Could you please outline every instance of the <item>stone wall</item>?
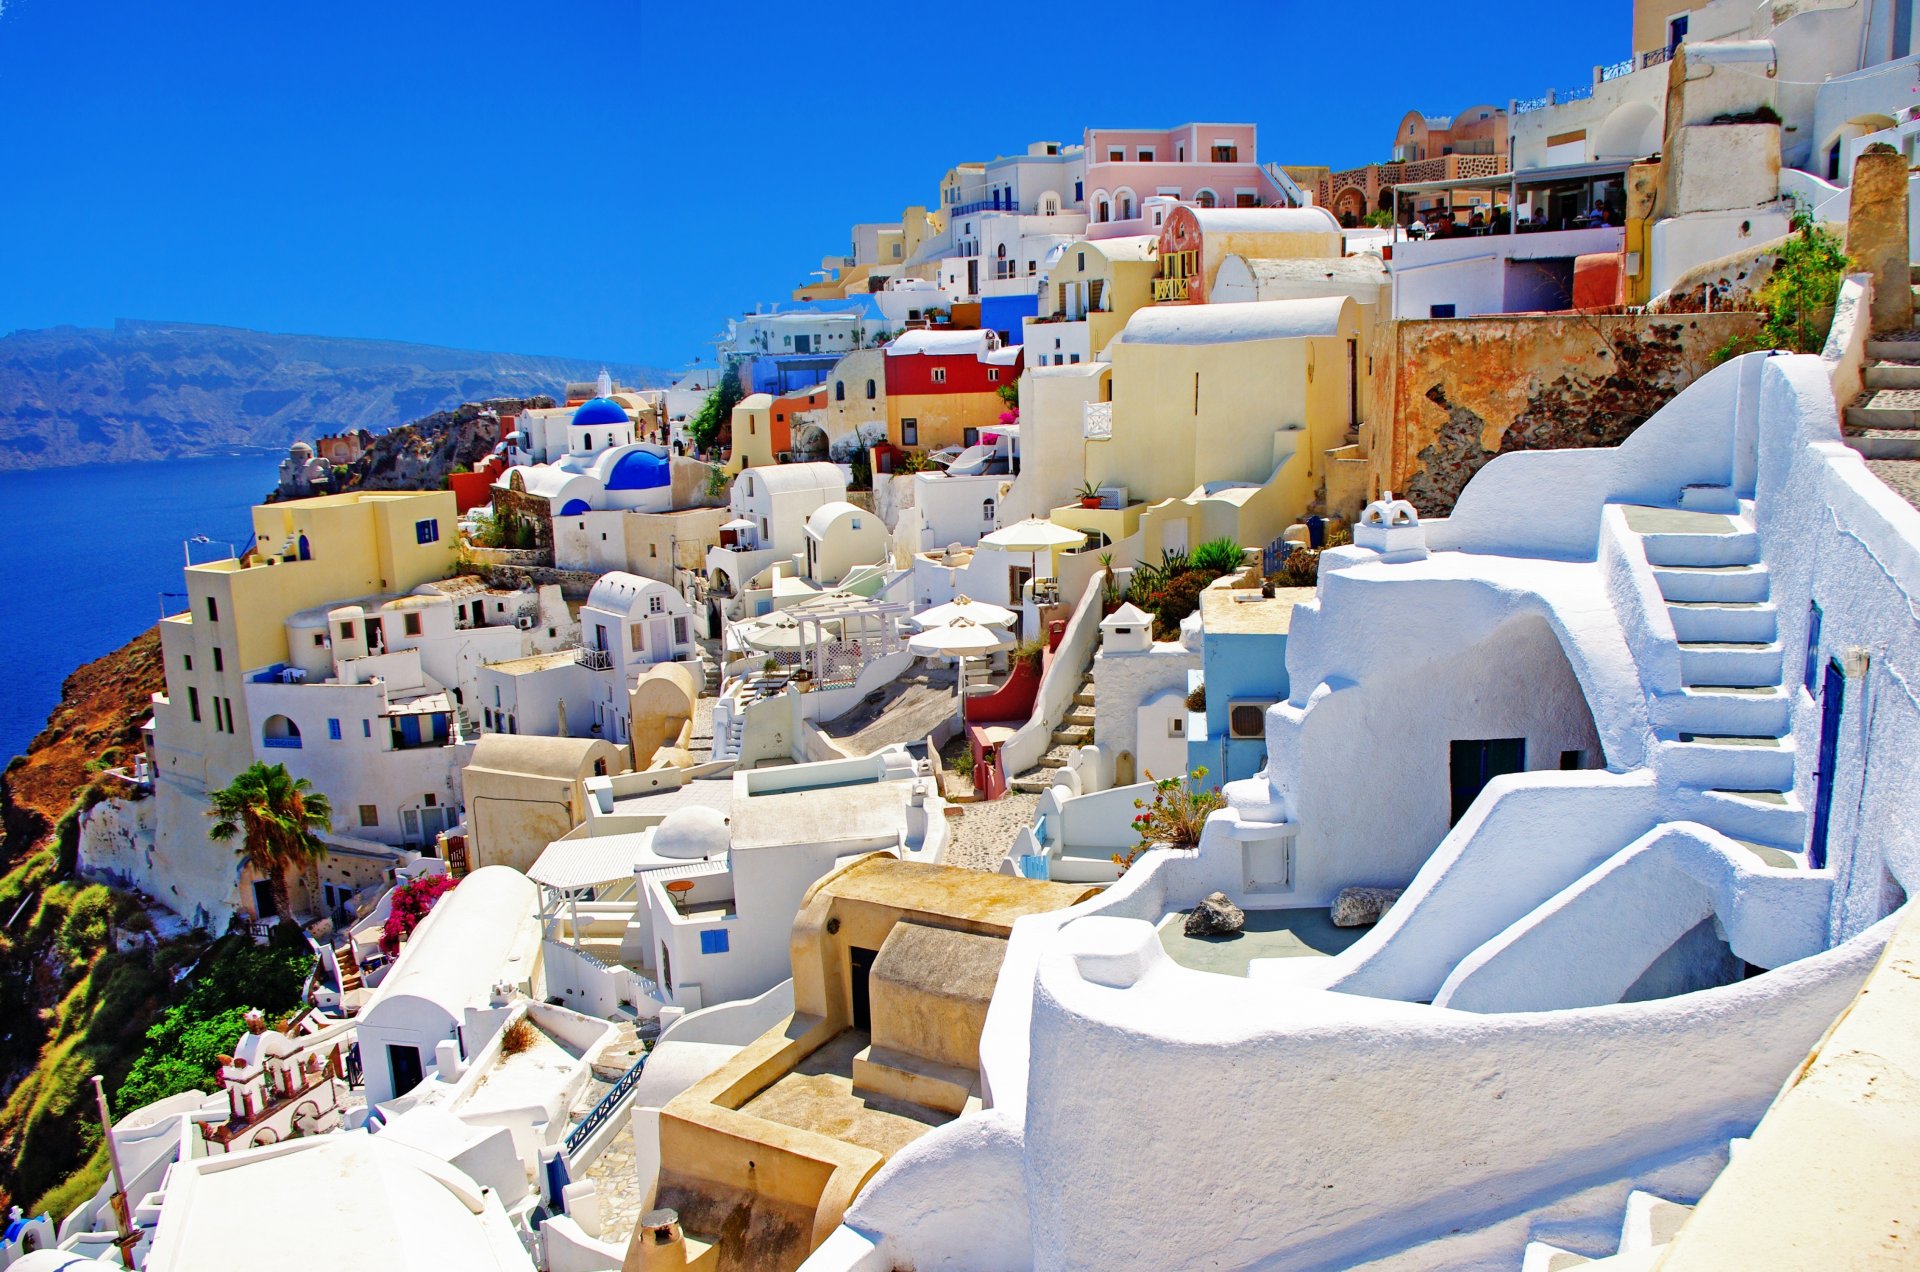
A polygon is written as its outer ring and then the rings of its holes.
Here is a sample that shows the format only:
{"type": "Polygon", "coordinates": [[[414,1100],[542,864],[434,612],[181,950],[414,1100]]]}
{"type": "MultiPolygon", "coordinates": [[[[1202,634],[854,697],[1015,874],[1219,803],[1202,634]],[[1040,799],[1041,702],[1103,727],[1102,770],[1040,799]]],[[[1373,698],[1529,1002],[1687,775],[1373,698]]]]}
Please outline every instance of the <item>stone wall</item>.
{"type": "Polygon", "coordinates": [[[496,486],[492,490],[494,514],[504,523],[516,522],[531,528],[534,537],[532,546],[534,550],[544,552],[550,560],[553,548],[551,522],[552,512],[548,498],[528,493],[522,488],[520,474],[514,471],[509,478],[512,488],[502,489],[496,486]]]}
{"type": "Polygon", "coordinates": [[[1736,312],[1707,314],[1540,314],[1397,322],[1383,327],[1376,351],[1373,408],[1362,432],[1374,492],[1389,489],[1413,502],[1424,516],[1445,516],[1472,475],[1493,456],[1507,451],[1616,446],[1665,403],[1712,367],[1714,352],[1733,338],[1758,331],[1760,314],[1736,312]]]}

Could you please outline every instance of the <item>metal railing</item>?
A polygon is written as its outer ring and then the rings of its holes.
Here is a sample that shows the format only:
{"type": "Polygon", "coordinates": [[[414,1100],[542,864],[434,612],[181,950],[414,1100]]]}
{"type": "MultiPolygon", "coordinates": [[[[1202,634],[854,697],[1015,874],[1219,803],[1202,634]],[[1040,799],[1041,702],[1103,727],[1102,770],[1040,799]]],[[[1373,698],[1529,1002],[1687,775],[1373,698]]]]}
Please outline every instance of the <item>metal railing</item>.
{"type": "Polygon", "coordinates": [[[1153,298],[1156,302],[1165,301],[1183,301],[1188,299],[1190,279],[1185,278],[1158,278],[1153,281],[1153,298]]]}
{"type": "Polygon", "coordinates": [[[582,647],[576,654],[576,663],[591,670],[610,670],[613,664],[613,657],[610,650],[582,647]]]}
{"type": "Polygon", "coordinates": [[[643,1072],[647,1057],[644,1053],[641,1058],[618,1078],[602,1098],[570,1129],[563,1142],[563,1150],[569,1157],[580,1150],[595,1131],[609,1119],[623,1100],[631,1093],[643,1072]]]}
{"type": "Polygon", "coordinates": [[[1600,72],[1600,81],[1604,82],[1630,74],[1639,68],[1638,58],[1630,57],[1624,60],[1602,68],[1600,72]]]}

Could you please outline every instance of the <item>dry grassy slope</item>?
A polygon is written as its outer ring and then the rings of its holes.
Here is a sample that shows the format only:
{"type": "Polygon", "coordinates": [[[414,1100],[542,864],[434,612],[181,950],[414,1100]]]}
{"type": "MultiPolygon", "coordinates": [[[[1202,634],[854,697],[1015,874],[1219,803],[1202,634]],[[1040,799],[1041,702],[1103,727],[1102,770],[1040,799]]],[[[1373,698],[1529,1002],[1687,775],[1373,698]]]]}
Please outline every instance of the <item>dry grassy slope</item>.
{"type": "Polygon", "coordinates": [[[115,1090],[166,997],[167,975],[139,958],[104,956],[104,907],[127,911],[138,908],[59,877],[62,864],[54,846],[58,821],[95,779],[88,762],[132,755],[153,694],[163,685],[157,632],[149,630],[122,648],[80,667],[64,681],[62,699],[25,755],[14,760],[0,779],[0,811],[6,831],[0,853],[0,1007],[0,1203],[30,1203],[98,1154],[87,1108],[87,1077],[99,1071],[115,1090]]]}

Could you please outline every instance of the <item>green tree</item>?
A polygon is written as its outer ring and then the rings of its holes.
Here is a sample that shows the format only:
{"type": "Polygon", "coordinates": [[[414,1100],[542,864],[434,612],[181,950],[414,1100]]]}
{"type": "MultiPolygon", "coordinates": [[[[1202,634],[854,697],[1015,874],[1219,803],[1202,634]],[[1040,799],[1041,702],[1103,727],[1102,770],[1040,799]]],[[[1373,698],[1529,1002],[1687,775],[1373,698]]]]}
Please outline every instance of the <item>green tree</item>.
{"type": "Polygon", "coordinates": [[[730,365],[687,426],[688,435],[700,450],[709,450],[730,423],[733,409],[743,399],[735,367],[730,365]]]}
{"type": "Polygon", "coordinates": [[[293,913],[287,879],[289,871],[305,871],[328,855],[319,832],[331,829],[330,801],[304,778],[294,779],[281,764],[268,765],[257,761],[237,775],[230,785],[212,793],[209,816],[215,819],[208,838],[217,843],[240,842],[236,851],[255,871],[269,879],[277,912],[289,920],[293,913]]]}

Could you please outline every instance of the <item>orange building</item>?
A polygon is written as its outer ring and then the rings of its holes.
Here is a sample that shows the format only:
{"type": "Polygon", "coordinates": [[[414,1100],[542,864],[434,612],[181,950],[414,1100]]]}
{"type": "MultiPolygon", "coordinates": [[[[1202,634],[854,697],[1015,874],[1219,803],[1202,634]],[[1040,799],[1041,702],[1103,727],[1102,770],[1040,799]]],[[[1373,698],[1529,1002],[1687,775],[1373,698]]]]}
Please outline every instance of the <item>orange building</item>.
{"type": "Polygon", "coordinates": [[[994,333],[982,331],[914,330],[896,339],[886,350],[885,367],[889,443],[904,450],[932,450],[951,445],[975,445],[980,430],[998,424],[1007,407],[999,392],[1002,386],[1017,383],[1021,372],[1021,346],[1000,347],[994,333]]]}

